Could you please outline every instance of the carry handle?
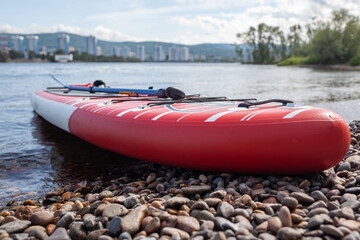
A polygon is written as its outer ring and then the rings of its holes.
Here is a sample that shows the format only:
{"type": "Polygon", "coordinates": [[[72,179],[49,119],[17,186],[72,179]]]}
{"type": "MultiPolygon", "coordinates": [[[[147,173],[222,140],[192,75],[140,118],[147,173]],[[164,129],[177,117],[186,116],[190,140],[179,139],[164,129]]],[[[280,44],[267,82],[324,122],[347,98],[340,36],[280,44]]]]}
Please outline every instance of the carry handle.
{"type": "Polygon", "coordinates": [[[274,102],[277,103],[282,103],[283,107],[284,106],[289,103],[294,103],[294,102],[290,100],[280,99],[271,99],[267,100],[254,102],[244,102],[239,104],[238,107],[242,107],[249,108],[251,106],[253,106],[265,104],[274,102]]]}

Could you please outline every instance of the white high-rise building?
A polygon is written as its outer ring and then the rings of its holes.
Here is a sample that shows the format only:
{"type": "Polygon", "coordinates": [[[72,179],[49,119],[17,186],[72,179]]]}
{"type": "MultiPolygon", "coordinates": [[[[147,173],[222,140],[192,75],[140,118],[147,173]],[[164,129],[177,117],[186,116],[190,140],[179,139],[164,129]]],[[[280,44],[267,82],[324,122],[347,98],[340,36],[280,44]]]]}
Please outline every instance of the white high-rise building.
{"type": "Polygon", "coordinates": [[[162,46],[156,45],[155,44],[153,55],[153,61],[164,61],[165,59],[165,55],[162,49],[162,46]]]}
{"type": "Polygon", "coordinates": [[[86,38],[86,47],[87,53],[93,55],[97,56],[97,41],[95,37],[95,36],[90,35],[90,36],[86,38]]]}
{"type": "Polygon", "coordinates": [[[70,36],[65,34],[60,34],[58,37],[58,49],[60,49],[64,50],[65,54],[69,54],[70,40],[70,36]]]}
{"type": "Polygon", "coordinates": [[[182,47],[181,49],[180,47],[179,56],[179,61],[189,61],[189,48],[187,47],[182,47]]]}
{"type": "Polygon", "coordinates": [[[118,47],[113,47],[112,50],[112,55],[115,56],[120,56],[120,48],[118,47]]]}
{"type": "Polygon", "coordinates": [[[136,52],[136,57],[142,61],[145,61],[145,46],[143,45],[137,45],[136,52]]]}
{"type": "Polygon", "coordinates": [[[179,61],[179,48],[175,46],[173,46],[169,48],[169,56],[168,61],[179,61]]]}
{"type": "Polygon", "coordinates": [[[14,36],[13,38],[12,36],[13,42],[13,50],[24,53],[24,37],[22,36],[14,36]]]}
{"type": "Polygon", "coordinates": [[[125,58],[130,57],[130,52],[131,54],[130,48],[128,46],[124,46],[120,48],[120,56],[124,57],[125,58]]]}
{"type": "Polygon", "coordinates": [[[39,52],[39,37],[37,36],[30,35],[32,36],[28,36],[27,39],[28,40],[27,49],[28,51],[32,51],[36,54],[40,53],[39,52]]]}

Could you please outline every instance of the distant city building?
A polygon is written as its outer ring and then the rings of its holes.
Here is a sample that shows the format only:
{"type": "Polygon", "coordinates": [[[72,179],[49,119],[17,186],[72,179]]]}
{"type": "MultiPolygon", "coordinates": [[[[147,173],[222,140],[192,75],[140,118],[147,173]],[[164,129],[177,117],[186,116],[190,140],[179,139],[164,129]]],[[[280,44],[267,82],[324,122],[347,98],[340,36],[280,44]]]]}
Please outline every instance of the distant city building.
{"type": "Polygon", "coordinates": [[[13,50],[23,53],[24,51],[24,37],[22,36],[14,36],[12,37],[13,41],[13,50]]]}
{"type": "Polygon", "coordinates": [[[95,37],[95,36],[90,35],[90,36],[86,38],[86,49],[87,53],[93,55],[97,55],[97,41],[95,37]]]}
{"type": "Polygon", "coordinates": [[[62,49],[67,55],[70,51],[69,52],[70,42],[70,36],[65,34],[62,34],[58,36],[58,49],[62,49]]]}
{"type": "Polygon", "coordinates": [[[190,60],[189,55],[189,48],[187,47],[179,47],[173,46],[169,48],[169,56],[168,61],[188,61],[190,60]]]}
{"type": "Polygon", "coordinates": [[[169,61],[179,61],[179,48],[175,46],[173,46],[169,48],[168,62],[169,61]]]}
{"type": "Polygon", "coordinates": [[[0,51],[7,52],[8,50],[7,34],[4,31],[2,34],[1,32],[0,47],[0,51]]]}
{"type": "Polygon", "coordinates": [[[27,51],[32,51],[36,54],[39,54],[39,37],[37,36],[32,35],[27,37],[27,51]]]}
{"type": "Polygon", "coordinates": [[[122,46],[124,47],[120,47],[120,56],[124,57],[125,58],[130,57],[130,52],[131,54],[130,48],[127,46],[122,46]]]}
{"type": "Polygon", "coordinates": [[[73,54],[55,54],[55,61],[58,62],[68,62],[73,61],[73,54]]]}
{"type": "Polygon", "coordinates": [[[189,58],[189,48],[187,47],[182,47],[181,49],[180,47],[179,56],[179,61],[187,61],[191,60],[189,58]]]}
{"type": "Polygon", "coordinates": [[[102,50],[100,46],[97,46],[97,56],[101,56],[102,54],[102,50]]]}
{"type": "Polygon", "coordinates": [[[77,49],[73,46],[69,46],[69,52],[75,52],[76,50],[77,49]]]}
{"type": "Polygon", "coordinates": [[[112,55],[115,56],[120,56],[120,48],[118,47],[113,47],[112,50],[112,55]]]}
{"type": "Polygon", "coordinates": [[[47,55],[47,50],[46,46],[40,46],[39,49],[39,54],[42,55],[47,55]]]}
{"type": "Polygon", "coordinates": [[[143,45],[137,45],[136,52],[136,57],[142,61],[145,61],[145,46],[143,45]]]}
{"type": "Polygon", "coordinates": [[[153,61],[164,61],[165,59],[165,55],[162,49],[162,46],[156,45],[155,44],[153,55],[153,61]]]}

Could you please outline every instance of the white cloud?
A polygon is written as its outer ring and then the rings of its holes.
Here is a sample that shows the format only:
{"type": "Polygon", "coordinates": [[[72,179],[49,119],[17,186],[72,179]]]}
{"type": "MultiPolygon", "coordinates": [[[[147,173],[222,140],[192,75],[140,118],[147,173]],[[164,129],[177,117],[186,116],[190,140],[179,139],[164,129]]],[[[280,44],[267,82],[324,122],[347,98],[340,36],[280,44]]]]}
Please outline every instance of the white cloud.
{"type": "Polygon", "coordinates": [[[15,27],[8,24],[5,25],[0,25],[0,32],[26,34],[35,33],[33,34],[42,33],[47,33],[64,32],[83,35],[85,36],[90,34],[96,36],[98,39],[110,41],[144,41],[146,38],[140,38],[126,35],[119,31],[111,29],[105,27],[100,25],[92,29],[87,29],[87,30],[72,26],[67,26],[60,24],[47,27],[38,25],[33,23],[30,27],[22,28],[15,27]]]}
{"type": "Polygon", "coordinates": [[[354,15],[360,15],[360,5],[358,0],[303,0],[299,1],[289,0],[266,0],[244,1],[222,0],[176,0],[174,4],[161,5],[151,8],[146,8],[144,4],[140,4],[131,7],[127,10],[115,11],[101,12],[83,18],[83,25],[92,27],[79,27],[60,24],[48,26],[34,24],[22,28],[8,24],[0,25],[0,30],[12,33],[17,33],[66,32],[84,35],[94,35],[99,39],[111,41],[164,41],[190,44],[207,42],[214,43],[224,42],[233,43],[237,41],[236,34],[248,30],[249,26],[254,26],[262,22],[278,26],[286,33],[291,25],[298,24],[304,25],[310,22],[312,17],[316,16],[320,19],[329,19],[333,10],[344,8],[354,15]],[[124,29],[128,29],[132,34],[126,33],[124,29]]]}

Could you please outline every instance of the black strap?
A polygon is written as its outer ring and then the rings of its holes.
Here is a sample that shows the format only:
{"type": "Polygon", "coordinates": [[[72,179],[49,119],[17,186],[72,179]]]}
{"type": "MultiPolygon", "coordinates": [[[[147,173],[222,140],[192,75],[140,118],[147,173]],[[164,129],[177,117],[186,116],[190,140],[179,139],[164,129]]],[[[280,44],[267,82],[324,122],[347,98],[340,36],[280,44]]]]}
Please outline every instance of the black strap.
{"type": "Polygon", "coordinates": [[[269,103],[274,103],[272,102],[278,103],[282,103],[283,107],[284,106],[289,103],[294,103],[294,102],[290,100],[280,99],[269,99],[269,100],[253,102],[244,102],[239,104],[238,107],[242,107],[249,108],[251,106],[261,105],[269,103]]]}

